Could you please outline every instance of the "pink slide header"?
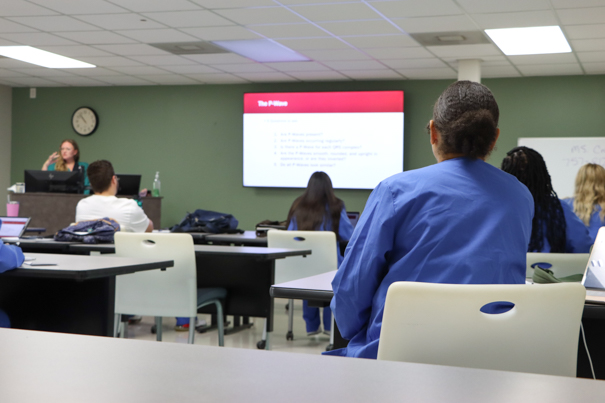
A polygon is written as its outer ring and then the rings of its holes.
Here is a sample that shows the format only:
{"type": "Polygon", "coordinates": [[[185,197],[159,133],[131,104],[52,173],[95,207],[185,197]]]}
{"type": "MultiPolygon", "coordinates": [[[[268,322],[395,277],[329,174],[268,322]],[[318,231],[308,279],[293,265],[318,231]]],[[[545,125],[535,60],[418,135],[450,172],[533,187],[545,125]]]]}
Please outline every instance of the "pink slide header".
{"type": "Polygon", "coordinates": [[[244,113],[336,113],[403,112],[403,106],[404,96],[403,91],[349,91],[345,92],[316,92],[268,93],[244,93],[244,113]]]}

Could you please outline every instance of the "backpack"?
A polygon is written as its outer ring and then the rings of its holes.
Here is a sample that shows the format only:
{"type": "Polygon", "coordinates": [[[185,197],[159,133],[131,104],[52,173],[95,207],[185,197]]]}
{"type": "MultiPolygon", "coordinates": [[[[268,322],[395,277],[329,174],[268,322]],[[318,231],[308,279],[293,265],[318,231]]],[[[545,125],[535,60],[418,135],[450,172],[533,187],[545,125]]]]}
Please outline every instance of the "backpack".
{"type": "Polygon", "coordinates": [[[95,220],[82,221],[78,222],[58,231],[54,236],[54,241],[73,242],[82,242],[87,244],[108,243],[113,243],[115,232],[120,231],[120,226],[118,222],[110,218],[106,217],[101,219],[95,220]]]}
{"type": "Polygon", "coordinates": [[[188,213],[180,223],[170,228],[171,232],[204,232],[217,234],[220,233],[241,233],[242,231],[237,229],[238,221],[233,215],[211,211],[197,209],[192,213],[188,213]]]}

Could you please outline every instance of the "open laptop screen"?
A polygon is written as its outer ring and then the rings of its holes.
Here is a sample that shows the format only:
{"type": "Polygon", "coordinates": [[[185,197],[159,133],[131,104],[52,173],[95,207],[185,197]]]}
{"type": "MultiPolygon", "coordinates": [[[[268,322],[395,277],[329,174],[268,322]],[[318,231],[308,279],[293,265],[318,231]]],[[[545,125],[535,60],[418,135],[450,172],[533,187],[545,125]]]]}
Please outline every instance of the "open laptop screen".
{"type": "Polygon", "coordinates": [[[0,230],[0,238],[9,237],[21,237],[28,225],[31,218],[25,217],[0,217],[0,223],[1,221],[0,230]]]}

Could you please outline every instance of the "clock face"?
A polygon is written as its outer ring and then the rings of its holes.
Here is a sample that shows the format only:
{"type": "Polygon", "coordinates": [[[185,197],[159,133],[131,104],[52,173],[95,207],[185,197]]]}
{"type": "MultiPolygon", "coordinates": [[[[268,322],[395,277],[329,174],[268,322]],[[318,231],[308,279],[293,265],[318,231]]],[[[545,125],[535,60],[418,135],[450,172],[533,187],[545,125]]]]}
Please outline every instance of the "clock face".
{"type": "Polygon", "coordinates": [[[86,107],[82,107],[77,109],[74,113],[72,117],[72,126],[75,132],[83,136],[87,136],[92,134],[97,129],[99,122],[98,116],[92,108],[86,107]]]}

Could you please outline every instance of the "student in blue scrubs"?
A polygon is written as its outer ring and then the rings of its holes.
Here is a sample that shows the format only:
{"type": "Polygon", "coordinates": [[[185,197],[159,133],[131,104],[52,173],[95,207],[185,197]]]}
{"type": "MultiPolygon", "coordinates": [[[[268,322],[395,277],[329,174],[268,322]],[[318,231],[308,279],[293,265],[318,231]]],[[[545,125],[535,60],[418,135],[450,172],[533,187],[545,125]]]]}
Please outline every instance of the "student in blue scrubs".
{"type": "MultiPolygon", "coordinates": [[[[354,228],[347,216],[344,202],[335,196],[331,180],[325,172],[314,172],[310,178],[305,193],[294,201],[288,215],[288,230],[332,231],[336,234],[337,242],[349,241],[354,228]]],[[[320,320],[319,307],[308,307],[308,301],[303,300],[303,317],[306,323],[306,328],[308,336],[320,333],[320,320]]],[[[325,307],[323,314],[324,333],[329,333],[331,329],[331,314],[330,307],[325,307]]],[[[338,246],[338,265],[342,262],[343,257],[338,246]]]]}
{"type": "Polygon", "coordinates": [[[447,88],[435,104],[432,119],[428,126],[430,143],[438,164],[397,174],[381,182],[371,194],[346,250],[344,260],[332,283],[334,294],[331,307],[342,336],[350,341],[346,348],[331,351],[324,354],[376,359],[387,288],[395,281],[472,284],[519,284],[525,281],[525,265],[533,212],[532,195],[516,178],[485,162],[499,136],[498,122],[499,114],[498,106],[490,90],[481,84],[468,81],[458,81],[447,88]]]}
{"type": "Polygon", "coordinates": [[[605,225],[605,168],[597,164],[590,163],[581,167],[576,175],[574,197],[562,200],[563,203],[570,207],[587,228],[592,243],[594,243],[598,232],[601,227],[605,225]]]}
{"type": "MultiPolygon", "coordinates": [[[[20,248],[16,246],[4,244],[5,243],[0,242],[0,273],[16,268],[22,265],[24,261],[24,256],[20,248]]],[[[7,314],[2,310],[0,310],[0,327],[10,327],[10,320],[7,314]]],[[[0,220],[0,226],[3,224],[0,220]]]]}
{"type": "Polygon", "coordinates": [[[533,197],[535,205],[535,210],[532,227],[532,233],[528,248],[528,252],[559,253],[588,253],[593,242],[589,236],[587,228],[574,213],[568,204],[561,202],[552,187],[550,176],[542,156],[536,151],[530,148],[522,146],[515,148],[508,152],[502,163],[502,170],[516,176],[520,182],[527,186],[533,197]]]}

